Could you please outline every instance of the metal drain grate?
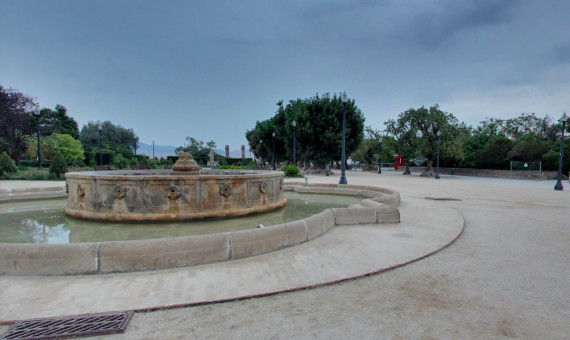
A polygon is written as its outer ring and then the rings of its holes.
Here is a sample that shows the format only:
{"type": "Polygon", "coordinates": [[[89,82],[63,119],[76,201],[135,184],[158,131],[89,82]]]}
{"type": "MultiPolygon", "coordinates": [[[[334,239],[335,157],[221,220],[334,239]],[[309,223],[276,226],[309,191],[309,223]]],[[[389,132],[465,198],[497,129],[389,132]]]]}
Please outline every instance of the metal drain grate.
{"type": "Polygon", "coordinates": [[[447,197],[425,197],[425,199],[435,200],[448,201],[462,201],[462,199],[447,197]]]}
{"type": "Polygon", "coordinates": [[[32,339],[49,339],[71,337],[101,335],[123,332],[128,324],[134,312],[129,310],[128,312],[113,313],[93,314],[67,317],[35,319],[19,321],[10,328],[7,333],[3,335],[1,339],[11,339],[15,340],[32,339]]]}

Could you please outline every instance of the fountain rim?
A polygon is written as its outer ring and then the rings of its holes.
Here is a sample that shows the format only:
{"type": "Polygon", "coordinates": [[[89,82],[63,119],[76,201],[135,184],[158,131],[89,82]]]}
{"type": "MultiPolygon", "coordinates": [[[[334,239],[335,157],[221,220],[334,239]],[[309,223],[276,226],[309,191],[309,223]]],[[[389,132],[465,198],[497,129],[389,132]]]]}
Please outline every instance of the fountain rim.
{"type": "Polygon", "coordinates": [[[320,213],[304,219],[285,223],[265,228],[192,236],[184,236],[157,239],[63,244],[34,244],[0,243],[0,275],[18,276],[25,275],[55,276],[60,275],[92,275],[178,268],[238,259],[262,254],[308,242],[326,233],[337,225],[388,223],[400,223],[400,214],[398,208],[401,198],[398,192],[389,188],[357,185],[315,184],[292,182],[284,185],[284,190],[303,193],[361,195],[368,198],[362,200],[359,205],[346,208],[329,208],[320,213]]]}
{"type": "Polygon", "coordinates": [[[174,180],[179,179],[214,179],[218,178],[229,179],[238,179],[242,178],[246,175],[250,178],[259,178],[274,177],[276,173],[282,171],[264,170],[245,170],[223,169],[201,169],[197,173],[179,174],[181,173],[173,174],[173,169],[151,169],[149,170],[119,170],[97,171],[91,171],[69,172],[65,174],[66,178],[90,179],[95,177],[105,179],[123,179],[128,178],[129,180],[162,179],[170,179],[174,180]]]}

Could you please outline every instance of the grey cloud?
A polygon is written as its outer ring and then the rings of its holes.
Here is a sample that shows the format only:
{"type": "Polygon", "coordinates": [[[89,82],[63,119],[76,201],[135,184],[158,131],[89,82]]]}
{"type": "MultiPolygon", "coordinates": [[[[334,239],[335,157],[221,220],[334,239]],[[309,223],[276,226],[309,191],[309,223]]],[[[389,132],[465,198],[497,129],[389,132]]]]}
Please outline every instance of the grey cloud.
{"type": "Polygon", "coordinates": [[[440,2],[438,8],[431,8],[418,15],[413,21],[414,26],[412,33],[416,42],[429,49],[434,48],[447,41],[456,34],[461,31],[475,29],[479,27],[491,25],[505,24],[511,21],[515,7],[521,3],[513,0],[484,0],[482,1],[446,1],[440,2]]]}

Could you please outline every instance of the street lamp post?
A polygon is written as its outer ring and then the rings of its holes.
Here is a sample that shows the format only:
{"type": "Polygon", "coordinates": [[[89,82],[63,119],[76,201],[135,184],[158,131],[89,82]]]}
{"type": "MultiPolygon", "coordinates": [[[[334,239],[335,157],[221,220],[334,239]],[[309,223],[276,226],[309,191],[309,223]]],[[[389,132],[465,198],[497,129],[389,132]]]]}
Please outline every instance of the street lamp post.
{"type": "Polygon", "coordinates": [[[342,156],[341,173],[341,177],[339,183],[340,184],[347,184],[347,182],[345,174],[345,140],[346,118],[346,110],[347,96],[345,91],[344,91],[341,98],[343,106],[343,115],[342,136],[342,156]]]}
{"type": "Polygon", "coordinates": [[[263,152],[263,142],[264,141],[260,140],[260,158],[261,166],[265,165],[263,163],[262,150],[263,152]]]}
{"type": "Polygon", "coordinates": [[[292,123],[293,131],[293,164],[296,165],[296,126],[297,124],[295,120],[294,119],[292,123]]]}
{"type": "Polygon", "coordinates": [[[439,166],[440,148],[440,143],[441,131],[438,131],[437,134],[437,155],[436,166],[436,170],[435,179],[440,179],[439,166]]]}
{"type": "Polygon", "coordinates": [[[276,133],[274,132],[272,133],[273,141],[273,169],[275,172],[276,168],[275,151],[275,141],[276,133]]]}
{"type": "Polygon", "coordinates": [[[380,174],[382,173],[381,168],[381,161],[382,145],[382,138],[380,135],[379,140],[379,153],[378,170],[378,174],[380,174]]]}
{"type": "Polygon", "coordinates": [[[559,164],[557,178],[557,182],[554,188],[556,190],[563,190],[563,187],[561,179],[562,171],[563,156],[564,138],[566,123],[568,119],[568,117],[565,112],[559,120],[562,124],[562,130],[560,146],[559,160],[559,164]]]}
{"type": "Polygon", "coordinates": [[[98,125],[99,137],[99,150],[100,148],[99,157],[99,164],[100,166],[104,165],[102,163],[102,125],[100,124],[98,125]]]}
{"type": "Polygon", "coordinates": [[[33,114],[36,118],[37,139],[38,157],[38,168],[42,168],[41,146],[40,139],[39,120],[40,114],[40,110],[37,109],[33,111],[33,114]]]}

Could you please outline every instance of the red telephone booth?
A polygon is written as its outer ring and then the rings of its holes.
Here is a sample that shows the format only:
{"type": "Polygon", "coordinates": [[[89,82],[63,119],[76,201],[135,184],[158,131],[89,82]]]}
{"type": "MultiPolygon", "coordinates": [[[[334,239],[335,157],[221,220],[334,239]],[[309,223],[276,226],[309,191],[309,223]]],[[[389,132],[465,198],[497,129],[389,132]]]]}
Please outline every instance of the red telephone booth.
{"type": "Polygon", "coordinates": [[[404,157],[402,156],[397,155],[393,155],[394,160],[395,162],[394,169],[397,170],[398,170],[399,166],[403,166],[404,164],[404,157]]]}

